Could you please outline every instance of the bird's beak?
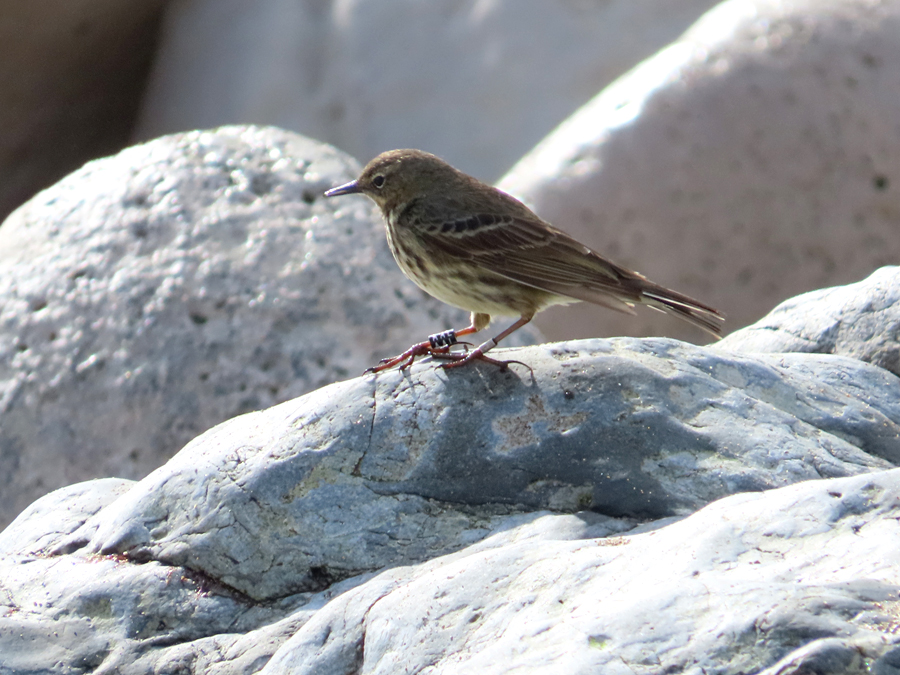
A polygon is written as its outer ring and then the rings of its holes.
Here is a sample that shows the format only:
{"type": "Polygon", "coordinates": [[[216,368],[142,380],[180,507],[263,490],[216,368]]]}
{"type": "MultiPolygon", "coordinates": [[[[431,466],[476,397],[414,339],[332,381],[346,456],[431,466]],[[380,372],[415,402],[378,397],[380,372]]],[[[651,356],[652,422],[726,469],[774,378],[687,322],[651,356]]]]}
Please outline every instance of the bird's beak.
{"type": "Polygon", "coordinates": [[[362,191],[357,181],[352,181],[343,185],[330,189],[324,193],[324,197],[330,197],[351,194],[360,194],[362,191]]]}

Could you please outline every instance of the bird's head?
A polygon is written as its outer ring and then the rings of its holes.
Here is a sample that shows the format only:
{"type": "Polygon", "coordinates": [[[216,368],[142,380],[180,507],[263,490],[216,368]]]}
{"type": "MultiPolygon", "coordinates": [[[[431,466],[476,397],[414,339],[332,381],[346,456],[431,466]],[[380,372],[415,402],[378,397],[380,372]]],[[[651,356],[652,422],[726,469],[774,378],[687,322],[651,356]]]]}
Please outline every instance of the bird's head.
{"type": "Polygon", "coordinates": [[[426,196],[433,191],[438,191],[458,182],[462,174],[441,159],[433,155],[419,150],[409,149],[402,149],[385,152],[372,159],[363,170],[358,179],[324,192],[326,197],[350,194],[364,194],[371,198],[386,214],[399,206],[405,205],[415,198],[426,196]]]}

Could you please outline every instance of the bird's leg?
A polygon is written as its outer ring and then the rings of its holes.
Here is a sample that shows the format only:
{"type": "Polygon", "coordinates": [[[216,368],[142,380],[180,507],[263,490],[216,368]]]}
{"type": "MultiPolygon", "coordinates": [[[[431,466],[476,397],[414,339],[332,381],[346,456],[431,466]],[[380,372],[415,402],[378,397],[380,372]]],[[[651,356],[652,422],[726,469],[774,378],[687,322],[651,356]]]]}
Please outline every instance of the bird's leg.
{"type": "Polygon", "coordinates": [[[402,370],[412,365],[416,356],[433,355],[449,355],[450,346],[458,343],[458,337],[467,335],[477,332],[487,326],[490,321],[489,315],[473,313],[471,323],[468,327],[457,330],[452,329],[429,336],[428,340],[415,344],[398,356],[391,358],[383,359],[379,365],[367,369],[364,373],[376,373],[397,366],[402,370]]]}
{"type": "MultiPolygon", "coordinates": [[[[500,341],[531,321],[533,314],[528,315],[524,315],[512,325],[495,337],[487,341],[480,345],[475,349],[463,355],[446,353],[444,354],[435,354],[436,358],[453,359],[452,363],[443,364],[441,367],[445,369],[458,367],[475,360],[479,360],[486,361],[505,368],[510,363],[522,363],[518,361],[500,361],[487,357],[486,353],[498,345],[500,341]]],[[[521,364],[527,366],[527,364],[521,364]]]]}

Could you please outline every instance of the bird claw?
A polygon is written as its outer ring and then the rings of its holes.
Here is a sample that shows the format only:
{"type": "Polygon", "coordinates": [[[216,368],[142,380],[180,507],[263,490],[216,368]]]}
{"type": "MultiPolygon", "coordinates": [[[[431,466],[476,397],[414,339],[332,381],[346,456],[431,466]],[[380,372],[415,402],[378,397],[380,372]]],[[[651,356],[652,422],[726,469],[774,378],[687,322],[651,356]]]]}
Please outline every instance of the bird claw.
{"type": "Polygon", "coordinates": [[[402,371],[412,366],[416,358],[420,356],[430,356],[437,360],[452,361],[439,365],[443,369],[456,368],[476,360],[488,362],[498,367],[503,371],[507,371],[511,364],[518,364],[523,366],[533,373],[533,369],[526,363],[516,360],[503,361],[491,358],[478,349],[469,350],[471,343],[461,341],[454,344],[464,345],[465,349],[464,353],[455,353],[450,351],[450,346],[435,348],[428,342],[417,343],[401,354],[391,358],[381,359],[379,365],[365,369],[364,374],[377,373],[395,367],[402,371]]]}
{"type": "Polygon", "coordinates": [[[451,353],[441,354],[434,354],[433,358],[453,361],[450,363],[441,364],[439,367],[443,369],[457,368],[476,360],[488,362],[500,368],[501,371],[506,371],[511,364],[518,364],[523,366],[533,373],[533,369],[526,363],[516,360],[511,360],[501,361],[487,356],[482,352],[476,349],[465,354],[455,354],[451,353]]]}
{"type": "Polygon", "coordinates": [[[376,373],[389,369],[395,366],[402,371],[410,367],[413,363],[416,357],[428,355],[435,356],[445,354],[449,352],[449,346],[435,348],[431,346],[430,342],[425,341],[414,345],[400,355],[390,358],[381,359],[379,365],[371,367],[365,370],[363,374],[376,373]]]}

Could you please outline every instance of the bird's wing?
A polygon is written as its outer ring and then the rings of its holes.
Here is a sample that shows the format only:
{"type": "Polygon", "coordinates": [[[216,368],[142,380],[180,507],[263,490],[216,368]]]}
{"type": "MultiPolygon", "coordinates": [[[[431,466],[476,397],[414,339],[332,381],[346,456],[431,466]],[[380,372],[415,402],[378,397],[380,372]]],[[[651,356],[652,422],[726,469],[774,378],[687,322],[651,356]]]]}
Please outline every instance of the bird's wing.
{"type": "Polygon", "coordinates": [[[490,271],[531,286],[580,299],[574,293],[585,287],[619,296],[624,300],[632,296],[638,301],[637,295],[629,287],[628,281],[644,278],[608,261],[567,235],[540,220],[485,214],[478,214],[464,218],[438,223],[432,222],[421,228],[420,233],[433,247],[451,256],[468,260],[490,271]]]}
{"type": "Polygon", "coordinates": [[[505,215],[479,214],[442,222],[431,221],[420,225],[419,232],[431,246],[453,257],[467,259],[489,271],[526,285],[559,295],[600,305],[619,311],[633,314],[633,304],[640,303],[671,312],[715,335],[720,334],[723,317],[714,309],[689,297],[653,283],[640,274],[617,265],[540,219],[505,215]]]}

